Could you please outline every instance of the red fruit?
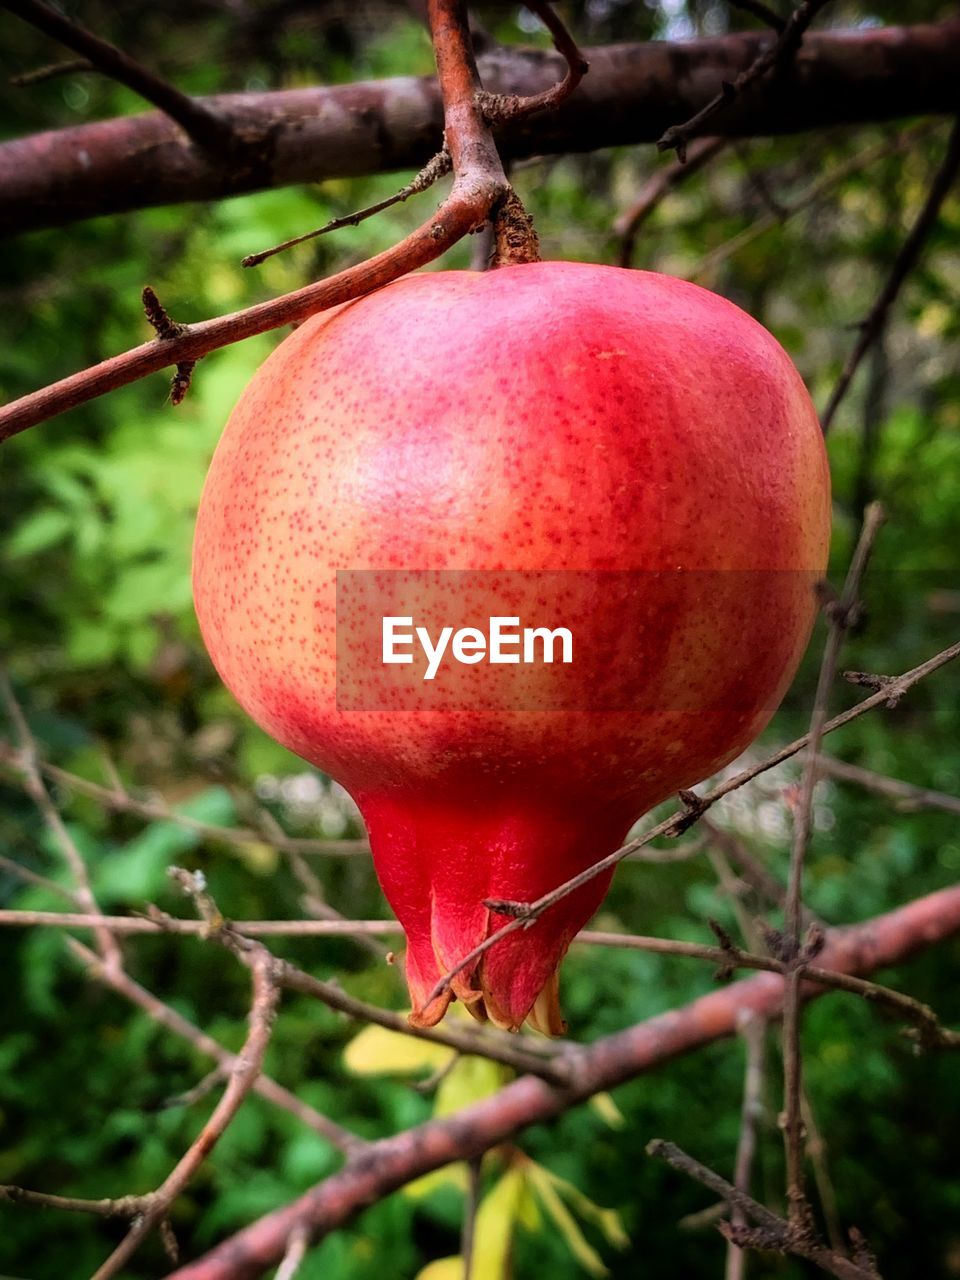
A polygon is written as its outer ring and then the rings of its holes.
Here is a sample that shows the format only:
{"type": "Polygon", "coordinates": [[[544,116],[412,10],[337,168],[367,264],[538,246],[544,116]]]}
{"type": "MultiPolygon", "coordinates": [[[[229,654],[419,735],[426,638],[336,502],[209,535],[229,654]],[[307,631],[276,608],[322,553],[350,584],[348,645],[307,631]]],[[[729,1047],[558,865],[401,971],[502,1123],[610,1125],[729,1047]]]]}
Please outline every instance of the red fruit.
{"type": "MultiPolygon", "coordinates": [[[[657,274],[547,261],[479,274],[452,272],[412,276],[301,325],[264,364],[238,402],[213,459],[199,511],[194,558],[195,605],[213,662],[242,705],[271,735],[346,785],[364,812],[380,882],[407,934],[407,972],[416,1023],[430,1026],[444,1014],[449,995],[426,1002],[440,975],[506,920],[483,901],[535,899],[615,848],[639,814],[730,761],[765,727],[795,671],[815,615],[812,583],[825,569],[829,530],[829,476],[817,417],[796,370],[771,335],[731,303],[698,287],[657,274]],[[446,665],[428,685],[419,666],[383,666],[376,646],[381,614],[411,610],[435,639],[442,625],[485,624],[491,615],[519,615],[524,625],[571,628],[577,652],[570,666],[446,665]],[[336,614],[338,570],[381,571],[342,579],[338,706],[336,614]]],[[[554,973],[570,941],[598,906],[610,882],[606,874],[565,898],[534,925],[497,944],[453,982],[454,992],[478,1016],[515,1028],[527,1017],[546,1030],[560,1029],[554,973]]]]}

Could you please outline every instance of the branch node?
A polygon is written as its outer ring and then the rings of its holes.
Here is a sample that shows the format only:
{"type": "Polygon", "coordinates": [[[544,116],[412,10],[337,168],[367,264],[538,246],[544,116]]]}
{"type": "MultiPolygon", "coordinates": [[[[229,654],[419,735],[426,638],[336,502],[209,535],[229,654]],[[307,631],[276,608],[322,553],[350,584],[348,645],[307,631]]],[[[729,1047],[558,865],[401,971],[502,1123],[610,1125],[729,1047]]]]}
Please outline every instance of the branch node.
{"type": "Polygon", "coordinates": [[[159,340],[168,341],[181,337],[188,332],[188,327],[172,320],[151,286],[147,285],[143,288],[141,296],[145,314],[148,321],[155,331],[159,340]]]}

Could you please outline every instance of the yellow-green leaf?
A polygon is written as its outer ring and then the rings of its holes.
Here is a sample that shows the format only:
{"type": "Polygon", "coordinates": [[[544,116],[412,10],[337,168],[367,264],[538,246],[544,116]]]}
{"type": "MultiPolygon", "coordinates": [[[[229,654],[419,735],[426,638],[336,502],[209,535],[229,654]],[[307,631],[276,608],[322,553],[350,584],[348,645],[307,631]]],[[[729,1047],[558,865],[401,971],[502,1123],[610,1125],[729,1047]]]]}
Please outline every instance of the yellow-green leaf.
{"type": "Polygon", "coordinates": [[[371,1024],[364,1028],[347,1046],[344,1052],[344,1062],[348,1069],[357,1075],[414,1074],[442,1069],[456,1052],[445,1046],[422,1040],[371,1024]]]}
{"type": "Polygon", "coordinates": [[[438,1087],[434,1114],[438,1116],[448,1115],[497,1092],[510,1076],[510,1069],[480,1057],[466,1056],[460,1058],[438,1087]]]}
{"type": "Polygon", "coordinates": [[[610,1093],[603,1092],[590,1097],[588,1104],[595,1113],[612,1129],[621,1129],[625,1123],[625,1118],[610,1093]]]}
{"type": "Polygon", "coordinates": [[[529,1160],[524,1167],[528,1182],[538,1197],[545,1212],[559,1231],[571,1252],[577,1260],[590,1274],[598,1279],[607,1275],[608,1271],[600,1256],[585,1238],[578,1224],[558,1192],[557,1183],[563,1183],[543,1167],[529,1160]]]}

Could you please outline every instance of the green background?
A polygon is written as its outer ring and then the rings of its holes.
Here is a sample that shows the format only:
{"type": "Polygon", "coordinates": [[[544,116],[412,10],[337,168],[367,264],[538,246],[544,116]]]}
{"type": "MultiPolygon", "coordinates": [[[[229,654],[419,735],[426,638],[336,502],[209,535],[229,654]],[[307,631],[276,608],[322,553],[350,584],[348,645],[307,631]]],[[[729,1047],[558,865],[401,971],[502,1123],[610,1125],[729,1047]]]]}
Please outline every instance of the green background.
{"type": "MultiPolygon", "coordinates": [[[[192,523],[206,465],[233,400],[279,334],[239,344],[202,361],[185,404],[173,410],[160,374],[31,430],[0,450],[0,650],[48,760],[102,782],[105,752],[137,793],[155,791],[213,824],[243,823],[233,783],[256,789],[289,832],[313,836],[337,816],[327,787],[247,721],[218,682],[199,642],[188,578],[192,523]]],[[[138,294],[150,282],[178,320],[189,322],[283,292],[388,247],[426,215],[438,193],[243,272],[240,257],[391,193],[401,179],[383,176],[94,220],[4,243],[0,260],[0,399],[9,399],[148,338],[138,294]]],[[[668,197],[641,233],[635,265],[701,280],[757,315],[791,352],[821,408],[940,159],[949,124],[941,121],[703,272],[705,257],[776,207],[789,207],[830,171],[902,130],[899,124],[740,143],[668,197]]],[[[960,207],[952,200],[830,435],[835,494],[834,580],[844,572],[865,496],[880,496],[889,511],[868,585],[866,614],[842,665],[895,674],[955,640],[960,629],[960,369],[957,362],[960,207]]],[[[147,1190],[161,1182],[212,1104],[161,1107],[205,1075],[210,1063],[85,977],[56,930],[0,931],[0,1181],[91,1198],[147,1190]]],[[[842,1221],[864,1229],[887,1275],[960,1276],[960,1172],[957,1161],[957,1057],[918,1056],[893,1021],[850,997],[831,995],[811,1008],[803,1030],[808,1085],[842,1221]]],[[[678,1229],[678,1219],[710,1203],[709,1194],[643,1155],[650,1137],[668,1138],[729,1175],[739,1126],[743,1046],[723,1042],[619,1089],[620,1128],[586,1107],[521,1137],[522,1150],[620,1216],[632,1243],[616,1249],[589,1223],[583,1229],[614,1277],[717,1277],[725,1245],[712,1229],[678,1229]]],[[[127,2],[75,6],[78,17],[195,92],[305,84],[430,71],[429,41],[399,6],[310,4],[144,6],[127,2]]],[[[287,864],[264,846],[241,850],[104,808],[63,786],[55,791],[106,910],[185,909],[164,874],[172,862],[203,870],[222,908],[235,918],[295,917],[299,890],[287,864]]],[[[858,921],[958,879],[960,825],[947,813],[907,811],[847,785],[820,783],[808,881],[809,904],[829,922],[858,921]]],[[[174,1211],[174,1227],[187,1257],[292,1197],[337,1167],[336,1153],[289,1116],[252,1097],[174,1211]]],[[[435,1102],[400,1078],[358,1076],[342,1057],[358,1029],[314,1002],[286,997],[266,1066],[289,1089],[371,1138],[427,1118],[435,1102]]],[[[613,221],[664,161],[649,147],[522,163],[513,177],[540,230],[544,257],[614,261],[613,221]]],[[[458,1248],[462,1195],[443,1184],[419,1198],[396,1194],[311,1251],[300,1274],[327,1280],[406,1277],[458,1248]]],[[[890,711],[866,717],[838,734],[828,749],[855,763],[946,792],[960,792],[960,671],[948,667],[890,711]]],[[[637,953],[575,949],[565,965],[563,1000],[573,1039],[588,1042],[712,988],[709,966],[637,953]]],[[[228,956],[197,941],[142,937],[125,945],[130,973],[233,1049],[243,1043],[247,977],[228,956]]],[[[59,57],[59,50],[12,17],[0,17],[0,129],[5,137],[140,109],[133,95],[100,77],[76,75],[23,89],[7,85],[8,76],[59,57]]],[[[706,855],[676,866],[624,865],[596,925],[708,941],[707,917],[737,925],[706,855]]],[[[0,1271],[34,1280],[90,1274],[123,1228],[87,1217],[0,1204],[0,1271]]],[[[718,4],[609,3],[567,7],[583,43],[753,25],[718,4]]],[[[368,1000],[403,1009],[401,977],[350,941],[302,940],[275,949],[368,1000]]],[[[715,812],[782,876],[789,838],[783,790],[800,775],[792,765],[715,812]]],[[[0,769],[0,853],[57,880],[65,878],[56,851],[8,766],[0,769]]],[[[960,1020],[959,945],[954,941],[883,977],[960,1020]]],[[[515,1231],[513,1275],[571,1277],[587,1274],[544,1214],[515,1231]]],[[[387,911],[367,858],[314,859],[330,904],[356,918],[387,911]]],[[[777,1208],[783,1201],[777,1052],[771,1040],[756,1193],[777,1208]]],[[[817,645],[759,749],[802,733],[810,713],[817,645]]],[[[948,13],[948,4],[830,5],[830,21],[919,21],[948,13]]],[[[62,903],[0,871],[0,906],[59,908],[62,903]]],[[[543,42],[509,5],[480,14],[503,40],[543,42]]],[[[765,1255],[750,1264],[755,1277],[808,1275],[805,1265],[765,1255]]],[[[152,1239],[123,1274],[157,1277],[168,1265],[152,1239]]],[[[459,245],[442,265],[467,265],[469,248],[459,245]]],[[[837,687],[837,709],[859,695],[837,687]]]]}

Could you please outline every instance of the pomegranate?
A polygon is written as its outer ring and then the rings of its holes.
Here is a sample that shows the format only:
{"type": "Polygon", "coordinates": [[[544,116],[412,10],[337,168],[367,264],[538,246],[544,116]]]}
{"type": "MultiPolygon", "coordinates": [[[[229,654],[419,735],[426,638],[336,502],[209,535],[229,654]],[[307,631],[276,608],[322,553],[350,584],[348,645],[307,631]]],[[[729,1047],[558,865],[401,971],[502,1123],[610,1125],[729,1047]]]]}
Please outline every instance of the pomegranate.
{"type": "MultiPolygon", "coordinates": [[[[638,815],[729,762],[767,725],[797,667],[815,615],[813,583],[825,569],[830,523],[829,475],[817,417],[796,369],[771,334],[730,302],[694,285],[661,275],[565,262],[541,262],[480,274],[453,272],[414,275],[302,324],[265,362],[239,400],[216,450],[199,507],[193,567],[196,610],[210,656],[239,703],[274,737],[346,786],[364,814],[380,884],[407,934],[406,970],[415,1024],[438,1022],[452,995],[429,998],[441,975],[507,919],[488,903],[533,900],[616,848],[638,815]]],[[[531,926],[497,943],[452,982],[453,994],[500,1026],[558,1031],[557,964],[608,888],[605,874],[563,899],[531,926]]]]}

